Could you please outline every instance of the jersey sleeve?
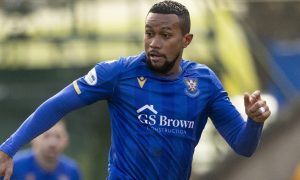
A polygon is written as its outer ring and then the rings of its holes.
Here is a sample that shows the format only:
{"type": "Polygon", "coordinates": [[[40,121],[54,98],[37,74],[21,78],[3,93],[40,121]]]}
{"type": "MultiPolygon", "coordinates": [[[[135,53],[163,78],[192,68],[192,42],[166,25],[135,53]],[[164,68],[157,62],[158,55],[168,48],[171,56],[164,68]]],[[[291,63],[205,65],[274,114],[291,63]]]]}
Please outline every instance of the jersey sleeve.
{"type": "MultiPolygon", "coordinates": [[[[220,81],[213,71],[210,70],[210,74],[212,86],[211,87],[212,95],[209,104],[209,116],[212,120],[218,131],[220,127],[225,127],[223,126],[231,123],[234,122],[233,124],[238,126],[244,123],[244,120],[240,121],[241,119],[240,113],[239,113],[230,101],[230,100],[227,93],[224,89],[220,81]],[[238,119],[235,122],[234,119],[238,119]]],[[[228,128],[232,128],[232,126],[228,126],[228,128]]]]}
{"type": "Polygon", "coordinates": [[[90,104],[99,100],[108,99],[112,96],[114,92],[114,88],[117,84],[119,75],[123,67],[122,68],[122,63],[121,59],[119,60],[114,60],[102,62],[98,64],[93,68],[84,76],[78,79],[73,82],[73,86],[76,92],[79,96],[86,104],[90,104]]]}
{"type": "Polygon", "coordinates": [[[220,81],[215,74],[211,70],[212,90],[212,96],[209,107],[209,117],[211,118],[214,125],[219,132],[231,147],[239,154],[246,156],[251,156],[254,152],[258,144],[260,139],[263,126],[263,123],[257,123],[251,119],[244,120],[240,114],[233,105],[230,100],[227,93],[224,89],[220,81]]]}

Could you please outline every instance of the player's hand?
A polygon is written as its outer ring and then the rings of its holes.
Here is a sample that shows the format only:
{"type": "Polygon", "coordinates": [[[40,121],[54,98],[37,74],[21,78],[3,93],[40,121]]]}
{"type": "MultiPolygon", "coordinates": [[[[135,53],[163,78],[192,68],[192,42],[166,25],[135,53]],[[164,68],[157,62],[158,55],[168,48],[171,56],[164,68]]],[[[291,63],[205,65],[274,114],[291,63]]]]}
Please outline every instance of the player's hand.
{"type": "Polygon", "coordinates": [[[271,114],[270,110],[265,100],[262,99],[260,91],[256,90],[253,94],[245,93],[244,96],[245,111],[248,116],[248,117],[257,122],[264,122],[271,114]]]}
{"type": "Polygon", "coordinates": [[[13,168],[13,163],[12,158],[11,158],[5,153],[1,151],[0,152],[0,176],[4,176],[4,179],[2,180],[10,180],[11,174],[12,176],[13,168]]]}

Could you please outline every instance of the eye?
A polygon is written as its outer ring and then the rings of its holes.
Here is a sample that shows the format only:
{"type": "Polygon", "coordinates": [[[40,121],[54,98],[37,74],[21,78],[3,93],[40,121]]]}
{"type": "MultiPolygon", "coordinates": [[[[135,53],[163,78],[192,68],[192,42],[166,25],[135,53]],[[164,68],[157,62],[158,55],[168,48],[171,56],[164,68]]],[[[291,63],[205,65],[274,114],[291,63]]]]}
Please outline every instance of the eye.
{"type": "Polygon", "coordinates": [[[146,31],[145,34],[147,37],[153,37],[153,32],[149,31],[146,31]]]}
{"type": "Polygon", "coordinates": [[[171,34],[167,33],[163,33],[162,35],[165,39],[169,39],[171,36],[171,34]]]}
{"type": "Polygon", "coordinates": [[[57,139],[61,139],[62,137],[62,136],[57,134],[55,137],[57,139]]]}

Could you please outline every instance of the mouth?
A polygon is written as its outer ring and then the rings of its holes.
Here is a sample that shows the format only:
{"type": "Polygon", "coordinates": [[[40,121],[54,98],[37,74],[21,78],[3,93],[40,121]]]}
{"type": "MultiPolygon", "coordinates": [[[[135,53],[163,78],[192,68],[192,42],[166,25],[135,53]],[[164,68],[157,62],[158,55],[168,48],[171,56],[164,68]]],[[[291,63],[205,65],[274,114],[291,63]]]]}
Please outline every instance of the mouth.
{"type": "Polygon", "coordinates": [[[164,55],[161,54],[156,51],[150,51],[148,54],[149,59],[154,62],[157,62],[162,60],[163,57],[164,59],[164,55]]]}

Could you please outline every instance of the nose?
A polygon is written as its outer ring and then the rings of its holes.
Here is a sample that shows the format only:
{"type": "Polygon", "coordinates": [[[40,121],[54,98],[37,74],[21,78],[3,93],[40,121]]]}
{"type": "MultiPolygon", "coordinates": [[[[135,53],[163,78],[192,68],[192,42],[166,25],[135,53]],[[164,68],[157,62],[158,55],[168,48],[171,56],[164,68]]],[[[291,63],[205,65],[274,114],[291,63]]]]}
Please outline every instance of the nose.
{"type": "Polygon", "coordinates": [[[162,43],[160,39],[161,38],[155,37],[154,37],[150,40],[150,44],[149,45],[151,48],[158,49],[162,47],[162,43]]]}
{"type": "Polygon", "coordinates": [[[48,142],[49,146],[55,146],[59,143],[58,142],[57,138],[53,137],[52,137],[48,139],[48,142]]]}

